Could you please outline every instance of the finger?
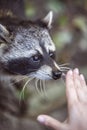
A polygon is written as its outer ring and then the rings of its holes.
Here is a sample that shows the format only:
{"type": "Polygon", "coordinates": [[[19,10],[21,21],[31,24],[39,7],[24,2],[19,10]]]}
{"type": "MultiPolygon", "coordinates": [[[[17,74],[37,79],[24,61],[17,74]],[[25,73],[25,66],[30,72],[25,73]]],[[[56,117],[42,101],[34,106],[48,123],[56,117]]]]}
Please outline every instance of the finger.
{"type": "Polygon", "coordinates": [[[79,95],[80,101],[87,103],[87,87],[84,76],[81,74],[80,77],[81,86],[82,86],[80,90],[82,91],[78,93],[80,94],[79,95]]]}
{"type": "Polygon", "coordinates": [[[87,87],[85,79],[83,75],[84,74],[80,74],[80,79],[81,85],[82,87],[87,89],[87,87]]]}
{"type": "Polygon", "coordinates": [[[85,79],[82,73],[80,76],[80,80],[82,88],[81,90],[83,91],[84,95],[87,95],[87,87],[85,79]]]}
{"type": "Polygon", "coordinates": [[[86,98],[87,100],[87,91],[85,86],[86,86],[85,80],[81,78],[84,78],[81,76],[79,76],[79,72],[78,69],[75,69],[74,72],[74,84],[78,97],[79,101],[85,102],[86,101],[87,103],[86,98]],[[85,85],[84,87],[82,86],[85,85]],[[82,80],[83,80],[83,81],[82,82],[82,80]]]}
{"type": "Polygon", "coordinates": [[[69,70],[66,76],[66,93],[68,104],[69,107],[73,107],[71,106],[75,104],[76,106],[75,102],[77,102],[78,98],[77,100],[77,95],[74,85],[73,74],[72,70],[69,70]]]}
{"type": "Polygon", "coordinates": [[[76,70],[75,68],[73,72],[74,82],[74,86],[77,92],[77,88],[78,89],[82,87],[81,84],[79,75],[79,71],[77,67],[76,70]]]}
{"type": "Polygon", "coordinates": [[[65,124],[64,124],[49,116],[45,115],[39,115],[37,118],[38,121],[43,124],[52,128],[56,130],[65,130],[66,128],[65,129],[65,124]]]}
{"type": "Polygon", "coordinates": [[[67,118],[64,122],[64,123],[68,123],[69,119],[67,118]]]}

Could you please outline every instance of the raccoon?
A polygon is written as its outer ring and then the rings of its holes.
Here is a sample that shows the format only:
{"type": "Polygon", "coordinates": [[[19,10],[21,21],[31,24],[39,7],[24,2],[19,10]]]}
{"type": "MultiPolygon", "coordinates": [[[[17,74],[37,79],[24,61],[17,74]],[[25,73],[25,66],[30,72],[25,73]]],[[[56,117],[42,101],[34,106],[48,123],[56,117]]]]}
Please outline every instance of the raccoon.
{"type": "MultiPolygon", "coordinates": [[[[32,123],[29,123],[28,120],[23,118],[21,113],[22,105],[19,104],[19,100],[16,95],[16,90],[12,83],[12,79],[13,80],[18,76],[24,76],[36,78],[43,80],[48,80],[52,79],[56,80],[60,78],[62,74],[61,68],[58,65],[55,60],[55,53],[56,49],[54,44],[49,33],[49,31],[51,27],[53,15],[52,11],[50,11],[44,19],[38,20],[34,22],[27,20],[23,21],[25,20],[13,19],[7,18],[6,21],[3,19],[0,20],[0,130],[27,130],[32,129],[32,123]],[[21,119],[20,117],[21,114],[21,119]]],[[[38,130],[40,129],[39,127],[38,130]]]]}

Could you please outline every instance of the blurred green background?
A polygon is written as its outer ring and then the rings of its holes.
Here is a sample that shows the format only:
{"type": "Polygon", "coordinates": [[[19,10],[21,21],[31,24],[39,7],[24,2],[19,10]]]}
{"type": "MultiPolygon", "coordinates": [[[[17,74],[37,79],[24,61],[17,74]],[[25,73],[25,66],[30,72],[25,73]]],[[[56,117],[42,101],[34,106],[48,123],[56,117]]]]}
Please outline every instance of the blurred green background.
{"type": "MultiPolygon", "coordinates": [[[[80,73],[82,73],[84,74],[86,79],[87,79],[87,53],[87,0],[25,0],[25,12],[29,20],[35,20],[39,18],[43,18],[50,10],[52,10],[54,15],[53,20],[52,28],[50,31],[50,33],[54,42],[56,46],[57,52],[57,62],[59,65],[64,64],[65,64],[72,69],[76,67],[78,67],[80,69],[80,73]]],[[[45,92],[44,92],[38,93],[33,86],[36,86],[31,82],[26,86],[31,86],[26,88],[29,89],[29,94],[30,94],[28,99],[29,107],[28,112],[28,116],[32,118],[36,118],[37,115],[41,113],[44,113],[49,114],[57,119],[61,120],[62,121],[66,118],[67,114],[67,107],[65,91],[65,80],[64,82],[62,79],[55,81],[47,81],[45,85],[45,92]]]]}

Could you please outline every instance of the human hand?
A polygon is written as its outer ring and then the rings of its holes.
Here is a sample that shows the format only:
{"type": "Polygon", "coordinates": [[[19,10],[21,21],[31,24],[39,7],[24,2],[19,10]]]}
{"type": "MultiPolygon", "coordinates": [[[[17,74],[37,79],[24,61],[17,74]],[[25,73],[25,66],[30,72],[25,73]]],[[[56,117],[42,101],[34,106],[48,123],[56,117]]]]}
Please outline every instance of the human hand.
{"type": "Polygon", "coordinates": [[[77,68],[73,70],[74,71],[69,70],[66,76],[66,93],[68,108],[68,121],[65,123],[60,122],[53,118],[49,116],[45,115],[39,115],[37,119],[39,122],[47,126],[49,126],[55,130],[87,130],[87,88],[85,80],[83,75],[81,74],[79,74],[79,70],[77,68]]]}

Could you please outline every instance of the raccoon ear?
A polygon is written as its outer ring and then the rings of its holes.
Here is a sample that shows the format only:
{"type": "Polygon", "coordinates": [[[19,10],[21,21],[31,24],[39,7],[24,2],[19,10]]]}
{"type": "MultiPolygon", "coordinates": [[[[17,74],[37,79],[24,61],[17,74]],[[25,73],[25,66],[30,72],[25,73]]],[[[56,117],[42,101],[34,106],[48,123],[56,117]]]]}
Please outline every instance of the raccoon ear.
{"type": "Polygon", "coordinates": [[[0,43],[4,42],[7,43],[9,42],[9,31],[5,28],[7,27],[4,27],[1,23],[0,25],[0,43]]]}
{"type": "Polygon", "coordinates": [[[53,17],[53,12],[51,10],[45,17],[45,18],[41,20],[46,24],[49,29],[51,28],[53,17]]]}

